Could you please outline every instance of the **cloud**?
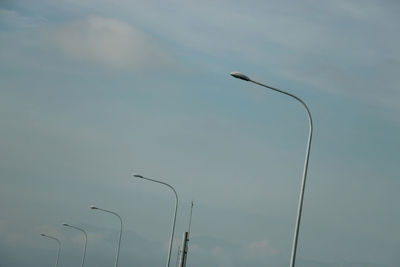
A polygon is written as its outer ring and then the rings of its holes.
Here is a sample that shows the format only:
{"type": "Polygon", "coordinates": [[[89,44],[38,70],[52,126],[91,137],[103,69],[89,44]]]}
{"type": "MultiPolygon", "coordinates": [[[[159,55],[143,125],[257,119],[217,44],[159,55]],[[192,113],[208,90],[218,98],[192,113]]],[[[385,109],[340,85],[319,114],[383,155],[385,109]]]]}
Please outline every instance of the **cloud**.
{"type": "Polygon", "coordinates": [[[82,60],[111,67],[122,68],[128,67],[141,68],[155,68],[167,66],[172,64],[172,59],[155,44],[142,32],[131,25],[117,20],[92,15],[82,20],[76,20],[49,31],[50,40],[56,45],[65,56],[78,60],[82,60]]]}
{"type": "Polygon", "coordinates": [[[217,246],[213,248],[212,253],[214,256],[222,256],[220,255],[224,254],[224,249],[222,247],[218,246],[217,246]]]}
{"type": "Polygon", "coordinates": [[[18,29],[20,28],[25,29],[32,28],[38,25],[40,25],[47,22],[47,19],[44,18],[39,16],[23,16],[19,14],[15,11],[2,8],[0,8],[0,28],[13,29],[18,29]]]}
{"type": "Polygon", "coordinates": [[[249,251],[256,254],[267,254],[271,255],[272,254],[276,254],[278,251],[274,248],[273,248],[268,240],[263,240],[259,241],[255,241],[251,242],[248,246],[249,251]]]}
{"type": "MultiPolygon", "coordinates": [[[[308,0],[301,4],[294,4],[288,1],[267,5],[263,2],[256,3],[250,8],[245,2],[233,4],[223,1],[204,1],[200,3],[181,5],[172,0],[172,5],[179,5],[180,12],[173,16],[163,9],[155,9],[153,16],[167,22],[159,24],[157,19],[146,23],[158,23],[152,27],[160,30],[160,34],[191,50],[194,59],[196,54],[201,56],[205,54],[226,61],[243,65],[246,61],[262,70],[275,71],[288,80],[300,82],[305,87],[348,97],[391,112],[400,108],[399,78],[396,72],[400,66],[400,55],[399,51],[400,39],[396,34],[399,21],[398,13],[399,5],[393,1],[382,5],[380,1],[372,0],[361,1],[355,0],[341,0],[333,2],[308,0]]],[[[202,62],[204,57],[198,57],[197,61],[202,62]]],[[[261,73],[254,76],[263,77],[261,73]]],[[[215,66],[214,61],[210,65],[215,66]]]]}

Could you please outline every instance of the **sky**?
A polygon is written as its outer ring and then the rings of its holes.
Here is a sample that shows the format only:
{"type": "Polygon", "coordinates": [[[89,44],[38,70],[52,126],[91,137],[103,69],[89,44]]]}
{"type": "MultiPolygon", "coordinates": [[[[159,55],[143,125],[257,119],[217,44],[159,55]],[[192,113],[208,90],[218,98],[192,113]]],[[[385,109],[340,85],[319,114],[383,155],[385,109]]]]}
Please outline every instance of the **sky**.
{"type": "Polygon", "coordinates": [[[303,106],[289,97],[231,77],[230,71],[241,71],[253,79],[293,93],[306,102],[312,114],[314,127],[297,258],[297,267],[396,267],[400,259],[400,224],[398,167],[400,143],[400,37],[398,33],[400,5],[398,1],[358,0],[314,1],[266,1],[206,0],[202,1],[152,0],[145,1],[127,0],[0,0],[0,267],[53,266],[57,250],[56,242],[39,236],[43,233],[60,238],[62,245],[59,266],[67,267],[80,265],[83,242],[81,233],[62,226],[64,222],[83,228],[88,232],[88,248],[85,266],[113,266],[118,239],[119,223],[116,216],[88,209],[91,204],[119,213],[124,223],[119,266],[163,266],[166,261],[174,204],[172,191],[161,185],[133,178],[133,172],[171,184],[180,196],[171,265],[176,267],[176,257],[183,233],[188,227],[191,200],[194,204],[187,266],[249,266],[288,266],[308,131],[307,119],[303,106]]]}

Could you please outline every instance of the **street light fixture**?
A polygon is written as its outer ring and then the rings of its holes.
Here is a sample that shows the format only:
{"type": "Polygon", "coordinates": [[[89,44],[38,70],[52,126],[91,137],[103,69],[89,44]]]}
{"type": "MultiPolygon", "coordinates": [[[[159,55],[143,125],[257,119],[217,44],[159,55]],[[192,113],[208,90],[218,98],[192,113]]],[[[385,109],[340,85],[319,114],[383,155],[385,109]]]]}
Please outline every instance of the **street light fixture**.
{"type": "Polygon", "coordinates": [[[122,236],[122,231],[123,227],[122,218],[116,212],[107,210],[105,209],[99,208],[93,205],[90,205],[89,208],[93,210],[98,210],[106,212],[114,215],[119,218],[120,222],[120,231],[118,245],[117,250],[115,263],[115,267],[119,266],[118,265],[118,261],[119,257],[120,247],[122,236]]]}
{"type": "Polygon", "coordinates": [[[86,255],[87,243],[87,234],[85,230],[81,228],[65,223],[62,223],[63,226],[69,227],[77,230],[82,232],[84,235],[85,241],[84,245],[82,261],[81,266],[82,267],[84,266],[85,259],[86,255]]]}
{"type": "Polygon", "coordinates": [[[290,93],[250,79],[249,77],[239,72],[231,72],[230,75],[234,77],[242,80],[251,82],[266,88],[282,93],[291,97],[295,99],[301,103],[304,107],[306,111],[308,117],[309,125],[309,132],[305,160],[301,185],[298,206],[297,217],[295,227],[291,256],[290,267],[294,267],[296,258],[298,238],[300,224],[302,212],[304,193],[306,181],[307,172],[308,168],[309,156],[311,144],[312,135],[313,127],[312,118],[309,109],[303,100],[296,96],[290,93]]]}
{"type": "Polygon", "coordinates": [[[169,250],[167,260],[166,267],[169,267],[170,263],[171,254],[173,241],[174,233],[175,229],[176,217],[178,205],[178,196],[174,188],[170,185],[164,182],[160,181],[145,177],[139,174],[134,173],[132,176],[138,178],[161,184],[166,186],[170,188],[173,192],[175,196],[175,208],[174,212],[173,219],[171,234],[170,239],[169,250]]]}
{"type": "Polygon", "coordinates": [[[61,243],[59,239],[55,237],[47,235],[43,233],[40,234],[40,235],[47,238],[52,239],[56,241],[57,241],[58,245],[58,249],[56,261],[55,266],[56,267],[58,266],[59,259],[61,248],[61,243]]]}

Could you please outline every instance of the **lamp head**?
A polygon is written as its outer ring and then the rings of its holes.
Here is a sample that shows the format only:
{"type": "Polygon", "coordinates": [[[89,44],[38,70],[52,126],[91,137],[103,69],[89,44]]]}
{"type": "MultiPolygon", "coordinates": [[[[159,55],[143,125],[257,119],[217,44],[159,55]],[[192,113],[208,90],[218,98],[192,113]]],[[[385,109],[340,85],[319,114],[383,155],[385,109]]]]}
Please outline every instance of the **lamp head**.
{"type": "Polygon", "coordinates": [[[230,75],[236,78],[247,81],[250,81],[250,78],[243,74],[239,72],[231,72],[230,75]]]}
{"type": "Polygon", "coordinates": [[[92,205],[90,205],[89,208],[92,209],[98,209],[96,206],[92,205]]]}
{"type": "Polygon", "coordinates": [[[145,178],[141,175],[136,173],[133,173],[132,176],[138,178],[145,178]]]}

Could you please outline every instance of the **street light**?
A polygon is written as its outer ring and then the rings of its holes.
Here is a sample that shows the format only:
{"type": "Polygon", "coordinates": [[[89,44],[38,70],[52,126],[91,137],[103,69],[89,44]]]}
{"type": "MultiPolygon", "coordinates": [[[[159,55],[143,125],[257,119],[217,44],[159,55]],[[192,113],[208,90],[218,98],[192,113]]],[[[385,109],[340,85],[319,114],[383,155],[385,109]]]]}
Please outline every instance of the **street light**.
{"type": "Polygon", "coordinates": [[[120,221],[120,231],[118,245],[117,250],[115,263],[115,267],[119,266],[118,265],[119,254],[121,241],[122,235],[122,230],[123,226],[122,219],[116,212],[111,211],[96,207],[97,206],[91,205],[88,207],[93,210],[98,210],[106,212],[114,215],[118,217],[120,221]]]}
{"type": "Polygon", "coordinates": [[[131,176],[138,178],[161,184],[166,186],[170,188],[173,192],[175,196],[175,206],[174,215],[170,239],[169,250],[167,260],[166,267],[169,267],[170,263],[171,254],[173,241],[174,234],[175,228],[176,217],[178,205],[178,196],[174,188],[170,185],[164,182],[148,178],[138,174],[135,173],[131,176]]]}
{"type": "Polygon", "coordinates": [[[306,104],[298,97],[292,94],[287,92],[270,86],[250,79],[249,77],[241,73],[237,72],[231,72],[230,75],[234,77],[242,80],[251,82],[266,88],[282,93],[291,97],[295,99],[301,103],[304,107],[306,111],[308,117],[309,125],[309,132],[305,160],[301,185],[298,206],[297,217],[295,227],[291,256],[290,267],[294,267],[296,258],[298,238],[300,224],[303,204],[304,192],[305,188],[309,157],[312,135],[313,127],[312,118],[309,110],[306,104]]]}
{"type": "Polygon", "coordinates": [[[58,266],[59,259],[61,248],[61,243],[59,239],[52,236],[47,235],[43,233],[40,234],[40,235],[47,238],[52,239],[56,241],[57,241],[58,245],[58,249],[56,261],[55,266],[56,267],[58,266]]]}
{"type": "Polygon", "coordinates": [[[81,266],[82,267],[84,266],[85,259],[87,246],[87,235],[86,231],[81,228],[65,223],[62,223],[62,225],[68,227],[81,231],[84,235],[85,241],[84,245],[82,261],[81,266]]]}

